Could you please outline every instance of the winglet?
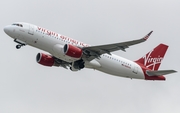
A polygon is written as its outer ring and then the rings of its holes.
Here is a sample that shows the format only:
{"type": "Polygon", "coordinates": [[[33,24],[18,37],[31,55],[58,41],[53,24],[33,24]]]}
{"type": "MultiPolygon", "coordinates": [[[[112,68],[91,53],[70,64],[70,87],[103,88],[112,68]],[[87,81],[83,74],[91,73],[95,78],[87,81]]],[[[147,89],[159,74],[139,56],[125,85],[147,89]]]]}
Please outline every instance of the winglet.
{"type": "Polygon", "coordinates": [[[154,31],[152,31],[146,35],[146,36],[142,39],[147,40],[152,33],[154,31]]]}

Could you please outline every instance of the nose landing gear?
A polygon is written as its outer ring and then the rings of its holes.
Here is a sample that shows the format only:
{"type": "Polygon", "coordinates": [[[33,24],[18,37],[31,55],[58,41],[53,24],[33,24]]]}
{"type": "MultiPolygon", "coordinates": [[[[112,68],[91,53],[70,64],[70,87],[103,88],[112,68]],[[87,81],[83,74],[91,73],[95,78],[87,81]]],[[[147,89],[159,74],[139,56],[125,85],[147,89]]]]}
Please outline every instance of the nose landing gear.
{"type": "Polygon", "coordinates": [[[14,42],[18,43],[18,45],[16,45],[16,49],[20,49],[21,47],[27,45],[25,43],[19,40],[15,39],[14,42]]]}
{"type": "Polygon", "coordinates": [[[25,46],[25,44],[21,44],[21,46],[19,43],[17,46],[16,44],[16,49],[19,49],[23,46],[25,46]]]}
{"type": "Polygon", "coordinates": [[[16,45],[16,49],[20,49],[21,47],[21,45],[16,45]]]}

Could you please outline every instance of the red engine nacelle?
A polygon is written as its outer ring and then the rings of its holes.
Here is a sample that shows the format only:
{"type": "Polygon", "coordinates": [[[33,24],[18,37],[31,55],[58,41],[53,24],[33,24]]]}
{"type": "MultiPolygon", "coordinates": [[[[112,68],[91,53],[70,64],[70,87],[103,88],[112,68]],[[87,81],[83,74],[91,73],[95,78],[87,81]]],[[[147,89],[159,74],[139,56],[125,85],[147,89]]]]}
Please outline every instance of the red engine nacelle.
{"type": "Polygon", "coordinates": [[[64,49],[64,51],[65,55],[75,58],[80,59],[82,57],[82,53],[84,53],[81,51],[83,50],[75,46],[69,44],[65,44],[64,49]]]}
{"type": "Polygon", "coordinates": [[[46,66],[50,66],[50,67],[54,65],[55,63],[55,62],[54,58],[50,55],[45,54],[41,53],[38,53],[36,57],[36,61],[40,64],[46,66]]]}

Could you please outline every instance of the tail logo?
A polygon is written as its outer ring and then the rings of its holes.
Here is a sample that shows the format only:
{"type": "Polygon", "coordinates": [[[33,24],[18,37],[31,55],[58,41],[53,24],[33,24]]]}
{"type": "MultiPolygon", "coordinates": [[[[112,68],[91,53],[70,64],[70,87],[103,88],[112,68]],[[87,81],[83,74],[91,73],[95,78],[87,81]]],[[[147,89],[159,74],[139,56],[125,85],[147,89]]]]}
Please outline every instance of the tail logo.
{"type": "Polygon", "coordinates": [[[156,57],[152,57],[151,54],[153,51],[154,50],[151,51],[143,57],[144,61],[144,66],[148,67],[147,68],[152,66],[152,70],[154,70],[154,69],[157,64],[161,64],[161,62],[163,59],[164,58],[159,55],[156,57]]]}

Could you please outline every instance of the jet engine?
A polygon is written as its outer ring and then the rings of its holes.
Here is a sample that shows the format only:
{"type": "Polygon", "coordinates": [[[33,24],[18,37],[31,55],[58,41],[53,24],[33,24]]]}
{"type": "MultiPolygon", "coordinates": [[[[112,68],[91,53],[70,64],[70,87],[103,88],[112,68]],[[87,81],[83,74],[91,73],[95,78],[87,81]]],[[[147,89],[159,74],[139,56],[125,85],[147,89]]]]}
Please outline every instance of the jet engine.
{"type": "Polygon", "coordinates": [[[65,55],[67,55],[68,56],[76,59],[80,59],[82,56],[82,52],[83,54],[82,49],[79,48],[75,46],[69,44],[65,44],[64,47],[64,51],[65,55]]]}
{"type": "Polygon", "coordinates": [[[53,57],[50,55],[49,55],[42,53],[38,53],[36,57],[36,61],[40,64],[42,65],[51,67],[52,66],[57,66],[55,65],[55,61],[54,57],[53,57]]]}
{"type": "Polygon", "coordinates": [[[83,53],[82,49],[70,44],[60,45],[62,44],[57,44],[53,46],[53,53],[51,53],[52,55],[58,58],[61,57],[62,60],[69,62],[73,62],[81,59],[83,53]]]}

